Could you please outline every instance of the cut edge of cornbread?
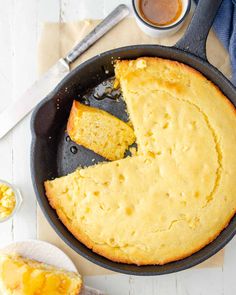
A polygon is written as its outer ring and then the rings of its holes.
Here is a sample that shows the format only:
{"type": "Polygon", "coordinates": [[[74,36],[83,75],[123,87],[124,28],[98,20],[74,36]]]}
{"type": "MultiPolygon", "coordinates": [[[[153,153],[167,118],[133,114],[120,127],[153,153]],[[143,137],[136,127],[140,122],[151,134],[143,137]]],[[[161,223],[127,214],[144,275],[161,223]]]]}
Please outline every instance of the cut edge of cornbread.
{"type": "MultiPolygon", "coordinates": [[[[55,267],[51,265],[47,264],[34,260],[24,257],[16,253],[1,253],[0,251],[0,270],[1,270],[0,275],[0,291],[5,292],[9,292],[5,294],[13,294],[11,289],[7,288],[6,285],[5,280],[8,278],[2,278],[3,272],[2,268],[4,264],[4,263],[11,262],[21,263],[21,266],[25,266],[25,272],[27,267],[28,267],[36,271],[36,270],[40,270],[46,273],[50,273],[54,275],[63,276],[64,276],[64,278],[69,280],[71,284],[70,289],[66,290],[66,292],[70,292],[69,294],[73,295],[77,295],[80,293],[82,286],[82,280],[81,276],[77,273],[64,270],[60,268],[55,267]]],[[[69,293],[65,293],[63,294],[67,294],[69,293]]]]}
{"type": "MultiPolygon", "coordinates": [[[[223,94],[219,87],[210,80],[200,72],[194,68],[186,64],[176,61],[173,60],[156,57],[141,57],[134,60],[123,60],[117,59],[115,62],[115,71],[116,85],[120,86],[122,91],[121,78],[121,73],[124,74],[122,66],[125,65],[125,67],[129,67],[129,65],[136,61],[136,65],[137,69],[144,70],[147,66],[147,62],[161,61],[161,60],[165,62],[167,66],[169,64],[174,66],[181,71],[183,68],[189,75],[193,75],[203,82],[209,84],[214,88],[224,101],[231,109],[235,114],[236,116],[236,109],[232,102],[223,94]]],[[[170,88],[172,87],[171,82],[169,86],[170,88]]],[[[133,127],[132,120],[131,122],[131,123],[133,127]]]]}
{"type": "MultiPolygon", "coordinates": [[[[173,65],[176,69],[181,72],[183,70],[190,75],[193,75],[203,83],[206,83],[215,89],[215,90],[224,102],[224,103],[228,105],[235,114],[236,116],[236,109],[232,102],[224,95],[220,88],[199,71],[192,67],[184,63],[169,59],[158,57],[140,57],[136,59],[124,59],[126,60],[118,59],[116,60],[114,65],[115,77],[115,84],[117,88],[120,87],[122,91],[124,99],[127,102],[124,96],[124,92],[123,88],[125,87],[125,83],[122,83],[126,80],[129,80],[132,73],[136,70],[144,71],[145,73],[147,66],[148,68],[148,63],[153,62],[157,62],[162,61],[165,63],[167,70],[169,65],[173,65]]],[[[179,91],[178,86],[171,82],[171,76],[167,82],[166,80],[166,87],[173,88],[178,93],[179,91]]],[[[131,121],[136,136],[136,140],[139,147],[139,140],[138,135],[136,131],[136,126],[133,124],[131,115],[127,109],[130,119],[130,123],[131,121]]],[[[164,73],[160,73],[161,76],[164,73]]]]}
{"type": "Polygon", "coordinates": [[[126,150],[128,150],[129,146],[135,142],[135,135],[133,129],[126,123],[107,112],[103,110],[81,104],[77,101],[74,101],[71,110],[67,126],[67,131],[71,139],[75,142],[93,151],[107,159],[112,161],[122,159],[124,156],[126,150]]]}

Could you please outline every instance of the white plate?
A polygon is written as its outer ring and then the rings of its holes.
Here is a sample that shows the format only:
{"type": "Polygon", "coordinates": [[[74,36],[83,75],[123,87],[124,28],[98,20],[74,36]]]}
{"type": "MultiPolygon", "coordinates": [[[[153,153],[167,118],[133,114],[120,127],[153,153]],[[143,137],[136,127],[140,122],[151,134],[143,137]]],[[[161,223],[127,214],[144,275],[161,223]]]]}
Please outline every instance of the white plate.
{"type": "MultiPolygon", "coordinates": [[[[69,271],[78,272],[77,268],[69,257],[61,250],[55,246],[51,244],[44,241],[34,240],[27,240],[25,241],[14,242],[6,245],[1,248],[1,252],[6,253],[16,253],[27,258],[31,259],[63,269],[69,271]]],[[[98,290],[93,289],[86,286],[79,295],[105,295],[98,290]]]]}

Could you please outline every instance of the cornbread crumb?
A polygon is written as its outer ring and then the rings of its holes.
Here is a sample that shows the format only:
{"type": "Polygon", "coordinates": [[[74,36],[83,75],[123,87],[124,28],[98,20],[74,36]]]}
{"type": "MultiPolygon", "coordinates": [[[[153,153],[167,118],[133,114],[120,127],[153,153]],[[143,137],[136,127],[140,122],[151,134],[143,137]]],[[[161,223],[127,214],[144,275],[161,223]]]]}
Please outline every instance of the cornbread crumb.
{"type": "Polygon", "coordinates": [[[102,110],[87,106],[84,105],[74,100],[67,126],[67,130],[70,138],[78,144],[82,145],[90,149],[109,160],[114,160],[123,159],[125,152],[128,148],[135,140],[135,136],[133,130],[129,125],[108,113],[102,110]]]}
{"type": "Polygon", "coordinates": [[[118,89],[119,87],[119,82],[116,78],[113,85],[114,90],[115,89],[118,89]]]}
{"type": "Polygon", "coordinates": [[[129,150],[131,154],[131,156],[136,156],[137,154],[137,148],[133,147],[130,147],[129,150]]]}

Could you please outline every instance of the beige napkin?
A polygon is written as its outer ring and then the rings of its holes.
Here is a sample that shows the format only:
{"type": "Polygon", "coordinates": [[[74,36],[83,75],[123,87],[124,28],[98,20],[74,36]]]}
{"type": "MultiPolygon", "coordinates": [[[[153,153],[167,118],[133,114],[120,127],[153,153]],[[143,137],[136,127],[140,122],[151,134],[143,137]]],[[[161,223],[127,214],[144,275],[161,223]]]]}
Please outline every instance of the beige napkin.
{"type": "MultiPolygon", "coordinates": [[[[87,20],[76,23],[65,23],[61,24],[55,23],[48,23],[44,24],[39,45],[38,65],[39,75],[43,73],[61,57],[62,57],[98,23],[98,20],[87,20]]],[[[120,23],[79,58],[73,66],[74,67],[82,62],[95,55],[113,48],[130,45],[139,44],[152,44],[173,45],[183,35],[186,25],[174,36],[164,39],[157,39],[151,38],[144,34],[137,26],[133,18],[127,18],[120,23]]],[[[69,255],[80,271],[82,275],[97,275],[112,274],[112,272],[95,265],[86,260],[72,250],[61,240],[50,226],[41,212],[41,210],[38,210],[38,239],[47,241],[59,247],[69,255]]],[[[220,70],[228,77],[230,77],[231,71],[230,72],[229,58],[227,53],[213,33],[210,33],[207,46],[208,57],[210,62],[216,66],[220,70]]],[[[223,251],[212,257],[197,267],[215,267],[223,265],[224,258],[223,251]]]]}

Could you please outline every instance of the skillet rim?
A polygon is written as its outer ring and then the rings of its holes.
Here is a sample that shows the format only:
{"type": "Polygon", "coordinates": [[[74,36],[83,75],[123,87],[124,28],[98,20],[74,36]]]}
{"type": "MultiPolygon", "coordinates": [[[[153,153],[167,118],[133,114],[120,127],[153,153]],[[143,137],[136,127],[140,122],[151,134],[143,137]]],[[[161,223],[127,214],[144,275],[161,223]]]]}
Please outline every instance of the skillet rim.
{"type": "MultiPolygon", "coordinates": [[[[32,138],[30,156],[30,161],[31,177],[37,200],[48,222],[63,241],[78,254],[92,262],[100,266],[116,272],[132,275],[147,276],[167,274],[173,273],[190,268],[208,259],[219,251],[233,238],[236,233],[236,228],[232,224],[233,217],[228,225],[213,241],[203,248],[189,256],[183,259],[172,262],[162,265],[157,265],[139,266],[132,264],[125,264],[112,261],[95,253],[90,249],[86,247],[91,254],[91,256],[87,254],[81,249],[80,249],[66,237],[65,237],[48,210],[44,205],[44,199],[49,203],[45,195],[43,196],[39,193],[36,182],[37,177],[36,173],[35,150],[39,139],[34,129],[34,124],[38,113],[43,105],[44,105],[54,97],[60,90],[67,83],[84,68],[103,57],[111,58],[115,54],[127,52],[127,57],[134,49],[147,50],[153,50],[157,49],[165,54],[165,49],[169,54],[179,54],[181,59],[183,59],[181,55],[183,55],[189,59],[190,63],[176,59],[175,60],[187,64],[200,72],[201,71],[191,64],[195,62],[201,66],[205,67],[206,71],[221,81],[225,88],[227,88],[227,92],[235,91],[235,98],[236,96],[236,90],[232,83],[216,68],[207,61],[181,49],[173,47],[169,47],[158,45],[142,44],[144,45],[135,45],[122,47],[107,51],[97,55],[82,63],[73,70],[55,87],[53,91],[46,96],[36,107],[31,118],[31,128],[32,138]],[[145,270],[145,268],[152,268],[158,270],[145,270]],[[98,257],[105,261],[101,262],[98,257]],[[136,270],[129,270],[130,268],[136,270]]],[[[65,231],[74,239],[76,239],[59,219],[58,219],[65,231]]],[[[214,80],[209,78],[205,73],[201,73],[221,89],[221,90],[225,95],[225,92],[214,80]]],[[[226,96],[236,108],[236,100],[234,101],[226,95],[226,96]]],[[[161,58],[172,59],[169,57],[165,57],[161,56],[161,58]]],[[[158,52],[154,56],[158,57],[159,56],[158,52]]],[[[142,54],[138,56],[146,56],[142,54]]],[[[78,243],[84,246],[81,242],[78,243]]]]}

